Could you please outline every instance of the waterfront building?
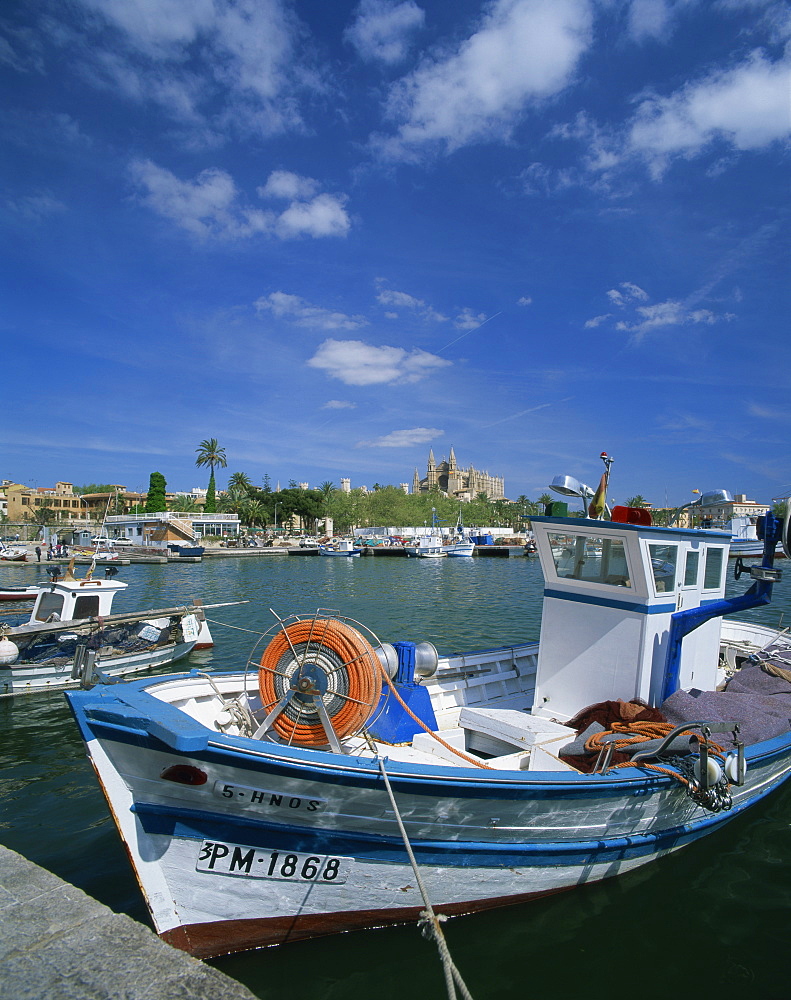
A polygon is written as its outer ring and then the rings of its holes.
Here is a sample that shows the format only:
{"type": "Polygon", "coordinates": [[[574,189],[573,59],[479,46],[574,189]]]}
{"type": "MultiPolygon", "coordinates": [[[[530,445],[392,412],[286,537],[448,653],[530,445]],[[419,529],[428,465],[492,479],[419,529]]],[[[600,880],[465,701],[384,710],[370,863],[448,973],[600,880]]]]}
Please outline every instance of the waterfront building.
{"type": "Polygon", "coordinates": [[[717,528],[723,526],[738,516],[748,516],[752,524],[756,524],[758,517],[767,513],[770,509],[769,505],[760,504],[753,500],[748,500],[746,494],[735,494],[732,501],[719,501],[713,504],[702,505],[699,509],[700,526],[706,528],[717,528]]]}
{"type": "Polygon", "coordinates": [[[453,447],[451,447],[448,459],[436,464],[432,448],[429,453],[426,476],[421,479],[416,468],[413,477],[413,493],[428,492],[435,487],[450,497],[465,501],[471,501],[478,493],[484,493],[489,500],[505,499],[504,477],[493,476],[475,469],[471,464],[467,469],[458,465],[453,447]]]}
{"type": "Polygon", "coordinates": [[[202,511],[191,513],[167,511],[154,513],[111,515],[106,518],[105,529],[110,538],[122,538],[144,547],[165,548],[170,544],[196,543],[206,536],[217,536],[223,538],[235,538],[240,534],[240,517],[233,513],[209,513],[202,511]]]}

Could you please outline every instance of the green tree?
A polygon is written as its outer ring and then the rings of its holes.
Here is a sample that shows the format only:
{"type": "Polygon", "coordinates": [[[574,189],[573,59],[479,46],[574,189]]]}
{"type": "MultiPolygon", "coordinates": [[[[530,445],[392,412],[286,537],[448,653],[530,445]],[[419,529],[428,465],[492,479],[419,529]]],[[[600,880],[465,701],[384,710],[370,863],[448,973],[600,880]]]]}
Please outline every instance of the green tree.
{"type": "Polygon", "coordinates": [[[648,504],[642,495],[636,495],[625,500],[625,506],[637,508],[646,508],[648,504]]]}
{"type": "Polygon", "coordinates": [[[163,475],[159,472],[155,472],[150,475],[149,487],[145,509],[147,513],[152,513],[163,512],[167,510],[166,491],[166,481],[163,475]]]}
{"type": "Polygon", "coordinates": [[[56,512],[51,508],[45,506],[39,508],[34,512],[28,514],[29,519],[34,523],[43,526],[53,523],[56,519],[56,512]]]}
{"type": "Polygon", "coordinates": [[[81,486],[74,486],[73,491],[76,495],[80,495],[100,493],[110,493],[114,492],[116,487],[115,484],[89,484],[81,486]]]}
{"type": "Polygon", "coordinates": [[[249,492],[253,485],[251,480],[245,473],[239,472],[235,472],[229,478],[228,485],[228,489],[235,488],[245,493],[249,492]]]}
{"type": "Polygon", "coordinates": [[[205,511],[209,513],[216,513],[216,500],[215,467],[227,467],[227,462],[224,448],[220,448],[216,439],[204,439],[196,450],[198,456],[195,463],[199,467],[209,466],[211,470],[205,506],[205,511]]]}
{"type": "Polygon", "coordinates": [[[247,498],[240,504],[239,514],[242,519],[248,526],[253,527],[259,524],[265,524],[267,515],[267,508],[261,501],[247,498]]]}
{"type": "Polygon", "coordinates": [[[175,512],[188,513],[196,513],[201,509],[192,496],[184,495],[179,495],[170,503],[170,509],[175,512]]]}
{"type": "Polygon", "coordinates": [[[218,503],[219,509],[223,512],[240,514],[243,505],[253,498],[250,493],[235,486],[229,486],[229,488],[222,494],[218,503]]]}

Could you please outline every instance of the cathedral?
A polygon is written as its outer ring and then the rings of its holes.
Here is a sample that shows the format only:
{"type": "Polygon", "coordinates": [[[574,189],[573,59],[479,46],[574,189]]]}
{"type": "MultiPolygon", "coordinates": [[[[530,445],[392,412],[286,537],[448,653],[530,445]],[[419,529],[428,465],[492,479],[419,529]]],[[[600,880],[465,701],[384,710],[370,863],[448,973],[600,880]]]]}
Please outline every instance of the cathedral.
{"type": "Polygon", "coordinates": [[[457,466],[454,450],[451,446],[449,459],[436,464],[432,448],[429,454],[426,477],[420,480],[417,468],[413,473],[412,493],[428,492],[434,486],[447,495],[462,500],[473,500],[478,493],[485,493],[490,500],[504,499],[504,478],[492,476],[477,470],[471,465],[467,470],[457,466]]]}

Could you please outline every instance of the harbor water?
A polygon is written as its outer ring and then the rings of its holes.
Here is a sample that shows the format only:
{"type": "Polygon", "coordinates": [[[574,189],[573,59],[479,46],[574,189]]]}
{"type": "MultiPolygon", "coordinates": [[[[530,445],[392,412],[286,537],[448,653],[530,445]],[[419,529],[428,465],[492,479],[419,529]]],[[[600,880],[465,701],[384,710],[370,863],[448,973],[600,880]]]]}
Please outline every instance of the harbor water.
{"type": "MultiPolygon", "coordinates": [[[[718,832],[639,871],[529,903],[451,920],[444,926],[451,952],[475,1000],[601,997],[628,990],[647,1000],[699,993],[725,998],[786,998],[790,992],[785,938],[791,926],[791,783],[718,832]]],[[[209,603],[244,600],[249,603],[209,611],[215,649],[194,654],[177,668],[234,669],[244,665],[278,616],[328,609],[358,620],[385,641],[430,640],[443,653],[481,649],[539,638],[542,579],[537,560],[528,558],[417,560],[379,558],[345,559],[271,556],[205,560],[200,564],[134,565],[122,568],[118,577],[131,585],[116,601],[114,611],[176,606],[196,596],[209,603]]],[[[61,692],[0,700],[0,842],[79,887],[111,908],[149,925],[143,900],[61,692]]],[[[351,996],[391,1000],[446,997],[441,967],[434,945],[413,926],[362,931],[215,959],[212,963],[265,1000],[348,1000],[351,996]]],[[[782,560],[787,576],[775,589],[775,603],[745,615],[771,625],[791,624],[791,568],[782,560]]],[[[45,581],[47,564],[3,565],[1,584],[17,585],[45,581]]],[[[746,590],[746,577],[729,585],[729,594],[746,590]]]]}

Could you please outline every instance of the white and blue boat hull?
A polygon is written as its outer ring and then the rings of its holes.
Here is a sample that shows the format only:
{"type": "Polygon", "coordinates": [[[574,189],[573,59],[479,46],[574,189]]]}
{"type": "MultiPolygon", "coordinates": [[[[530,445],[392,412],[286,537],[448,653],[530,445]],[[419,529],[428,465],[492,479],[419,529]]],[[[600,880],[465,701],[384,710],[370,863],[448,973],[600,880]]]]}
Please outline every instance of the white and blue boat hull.
{"type": "MultiPolygon", "coordinates": [[[[68,696],[101,783],[131,858],[158,932],[174,945],[202,957],[364,927],[415,920],[424,907],[376,760],[270,744],[214,732],[148,693],[157,685],[150,681],[68,696]],[[184,778],[202,777],[202,784],[183,784],[184,778]]],[[[438,912],[461,914],[528,899],[634,870],[715,830],[784,781],[791,768],[790,737],[749,748],[747,783],[735,789],[732,810],[714,815],[694,803],[674,779],[632,768],[593,775],[563,772],[490,771],[387,760],[384,764],[428,893],[438,912]]]]}

